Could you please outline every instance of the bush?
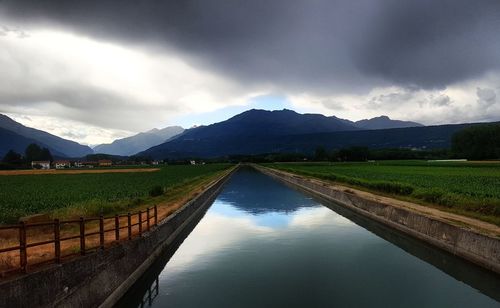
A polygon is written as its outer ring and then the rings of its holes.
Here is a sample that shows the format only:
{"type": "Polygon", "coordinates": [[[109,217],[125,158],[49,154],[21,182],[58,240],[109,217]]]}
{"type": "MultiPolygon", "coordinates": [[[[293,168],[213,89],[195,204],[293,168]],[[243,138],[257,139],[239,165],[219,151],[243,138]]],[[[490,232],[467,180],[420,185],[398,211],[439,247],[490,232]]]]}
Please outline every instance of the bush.
{"type": "Polygon", "coordinates": [[[413,193],[413,187],[406,185],[397,183],[385,182],[374,182],[367,185],[366,186],[379,191],[401,195],[409,195],[413,193]]]}
{"type": "Polygon", "coordinates": [[[428,190],[420,191],[414,195],[416,196],[416,197],[427,202],[437,204],[445,205],[450,206],[447,204],[442,204],[445,203],[442,199],[445,194],[445,192],[437,189],[432,189],[428,190]]]}
{"type": "Polygon", "coordinates": [[[152,197],[154,197],[162,195],[164,192],[163,188],[161,186],[157,185],[155,186],[149,191],[149,195],[152,197]]]}

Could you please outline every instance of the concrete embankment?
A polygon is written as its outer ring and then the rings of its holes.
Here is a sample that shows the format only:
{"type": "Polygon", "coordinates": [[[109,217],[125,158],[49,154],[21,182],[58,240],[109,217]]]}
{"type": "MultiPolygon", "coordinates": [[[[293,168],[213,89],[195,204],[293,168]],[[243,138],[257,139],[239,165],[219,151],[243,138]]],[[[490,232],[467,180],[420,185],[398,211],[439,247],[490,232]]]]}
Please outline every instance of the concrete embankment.
{"type": "Polygon", "coordinates": [[[286,172],[255,165],[252,166],[258,170],[272,177],[295,186],[341,205],[357,213],[389,226],[431,244],[453,254],[461,257],[487,269],[500,274],[500,239],[497,234],[492,234],[488,232],[483,232],[460,222],[454,222],[435,215],[414,209],[424,206],[413,205],[413,208],[398,206],[396,199],[392,205],[389,198],[368,197],[369,195],[377,196],[369,193],[359,193],[355,190],[340,186],[286,172]]]}
{"type": "Polygon", "coordinates": [[[141,237],[121,243],[110,248],[57,265],[52,265],[44,269],[5,281],[0,282],[0,307],[106,307],[112,307],[120,298],[147,269],[164,250],[174,245],[185,229],[200,219],[219,193],[224,183],[237,168],[233,168],[215,181],[201,193],[165,220],[161,221],[157,227],[141,237]]]}

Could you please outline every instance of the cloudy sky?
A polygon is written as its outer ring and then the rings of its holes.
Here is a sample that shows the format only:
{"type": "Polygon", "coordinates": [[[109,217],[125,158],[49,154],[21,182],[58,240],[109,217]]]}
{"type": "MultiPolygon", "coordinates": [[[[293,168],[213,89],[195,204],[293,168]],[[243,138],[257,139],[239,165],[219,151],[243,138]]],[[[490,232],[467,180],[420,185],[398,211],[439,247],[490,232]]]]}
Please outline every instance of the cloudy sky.
{"type": "Polygon", "coordinates": [[[277,109],[288,108],[303,112],[315,112],[356,120],[382,115],[429,124],[500,120],[500,0],[272,0],[201,0],[197,1],[77,0],[0,0],[0,111],[23,123],[87,144],[96,144],[156,127],[178,124],[188,127],[195,124],[209,124],[250,108],[277,109]]]}

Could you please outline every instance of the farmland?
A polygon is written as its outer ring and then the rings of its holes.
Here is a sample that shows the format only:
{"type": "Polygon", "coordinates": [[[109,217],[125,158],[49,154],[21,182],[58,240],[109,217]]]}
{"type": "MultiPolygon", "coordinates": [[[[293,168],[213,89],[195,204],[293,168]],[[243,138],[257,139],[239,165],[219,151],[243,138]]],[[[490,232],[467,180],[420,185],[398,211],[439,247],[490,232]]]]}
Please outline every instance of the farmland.
{"type": "Polygon", "coordinates": [[[400,199],[412,201],[430,206],[435,206],[453,212],[477,218],[500,225],[500,164],[494,163],[456,162],[397,161],[388,162],[340,163],[310,163],[266,164],[270,167],[299,174],[336,182],[363,189],[396,197],[400,199]]]}
{"type": "Polygon", "coordinates": [[[165,166],[156,171],[150,172],[97,173],[79,174],[66,174],[62,173],[26,175],[0,175],[0,223],[8,223],[15,222],[19,217],[37,213],[47,213],[57,216],[86,215],[108,214],[129,209],[151,201],[151,195],[161,195],[164,191],[167,196],[171,192],[180,193],[179,187],[201,181],[226,169],[231,165],[223,164],[206,164],[208,165],[185,166],[165,166]]]}

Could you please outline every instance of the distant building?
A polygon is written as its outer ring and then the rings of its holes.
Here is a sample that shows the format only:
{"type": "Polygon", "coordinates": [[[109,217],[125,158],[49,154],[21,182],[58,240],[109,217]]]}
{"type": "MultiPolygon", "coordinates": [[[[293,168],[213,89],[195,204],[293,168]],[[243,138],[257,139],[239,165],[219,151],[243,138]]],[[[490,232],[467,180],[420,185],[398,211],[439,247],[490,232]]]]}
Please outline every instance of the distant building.
{"type": "Polygon", "coordinates": [[[74,166],[78,168],[94,168],[94,167],[99,165],[99,163],[98,162],[90,161],[78,161],[74,163],[74,166]]]}
{"type": "Polygon", "coordinates": [[[160,161],[154,160],[153,162],[152,160],[152,165],[159,165],[160,163],[160,161]]]}
{"type": "Polygon", "coordinates": [[[50,169],[50,161],[32,161],[32,163],[31,164],[33,169],[50,169]]]}
{"type": "Polygon", "coordinates": [[[54,163],[56,169],[61,169],[70,168],[71,164],[70,161],[64,160],[59,160],[54,163]]]}
{"type": "Polygon", "coordinates": [[[191,160],[190,163],[192,165],[196,165],[196,161],[195,160],[191,160]]]}
{"type": "Polygon", "coordinates": [[[112,161],[110,160],[99,160],[98,163],[100,167],[111,166],[112,166],[112,161]]]}

